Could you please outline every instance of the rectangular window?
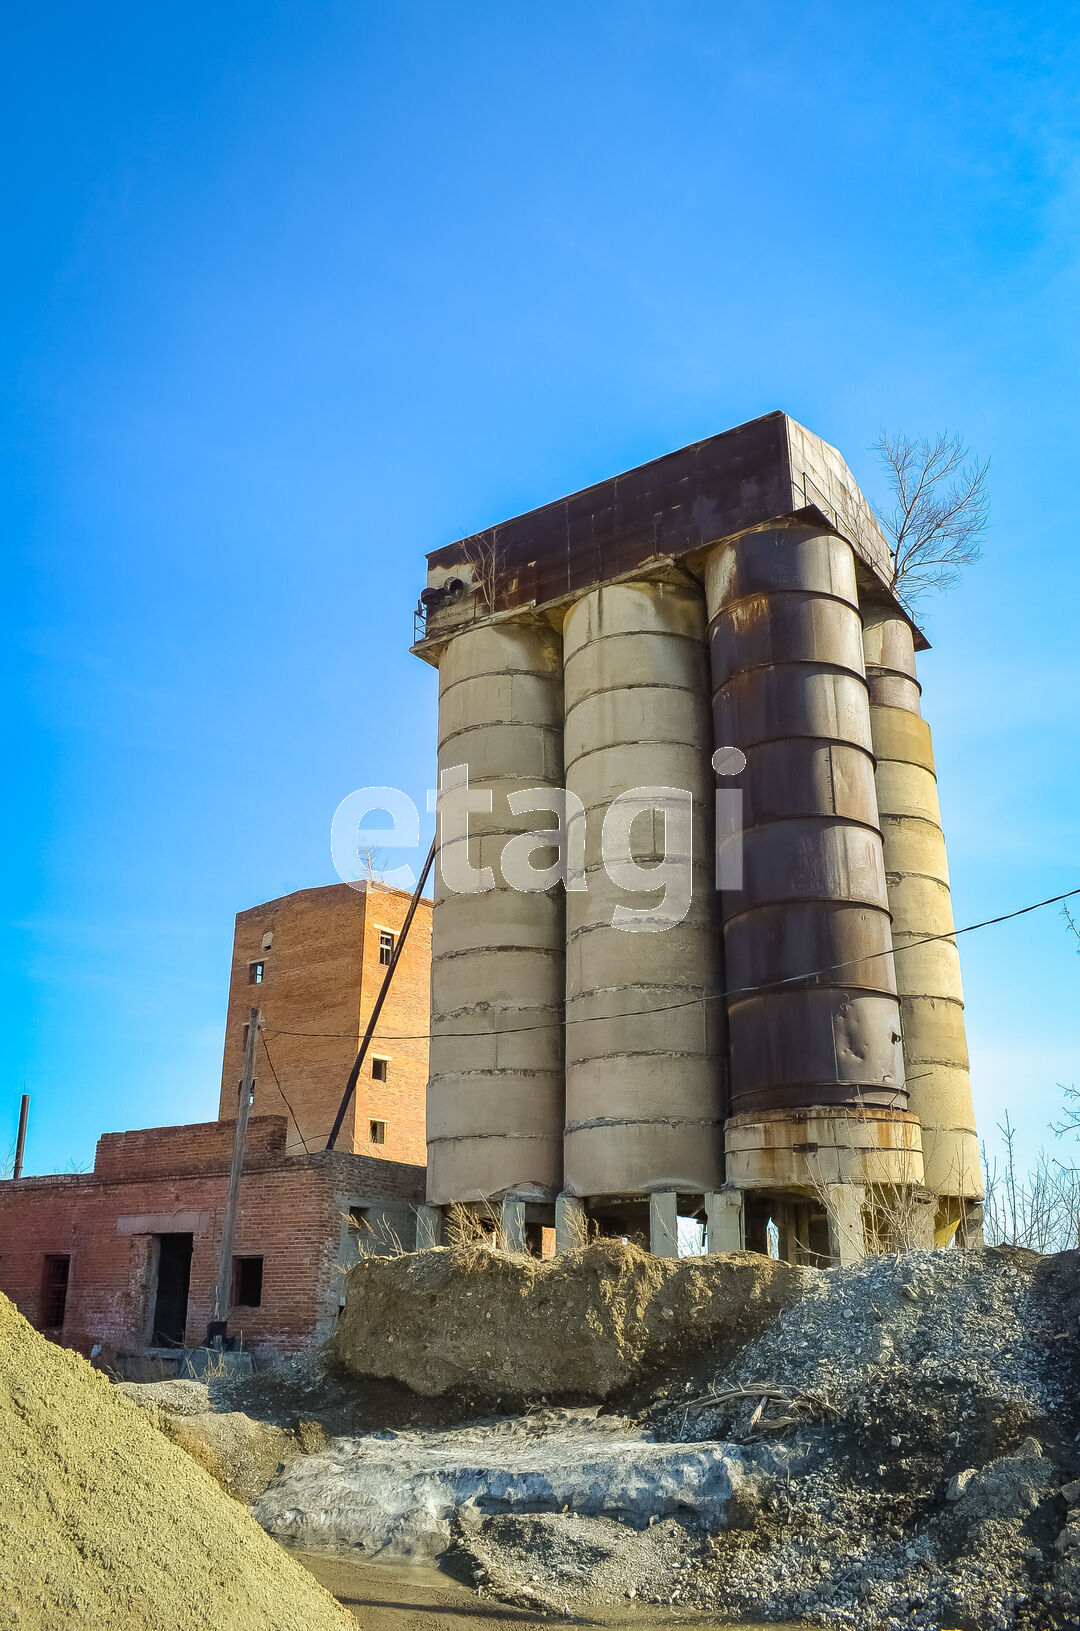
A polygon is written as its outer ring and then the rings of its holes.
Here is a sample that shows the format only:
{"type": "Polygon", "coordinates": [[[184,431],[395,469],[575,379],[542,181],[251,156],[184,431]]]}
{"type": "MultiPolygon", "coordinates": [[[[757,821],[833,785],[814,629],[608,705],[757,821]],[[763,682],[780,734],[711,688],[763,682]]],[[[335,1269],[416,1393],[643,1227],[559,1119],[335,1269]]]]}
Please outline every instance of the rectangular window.
{"type": "Polygon", "coordinates": [[[388,930],[379,930],[379,961],[381,965],[388,965],[392,962],[395,940],[394,934],[388,930]]]}
{"type": "Polygon", "coordinates": [[[66,1255],[46,1255],[44,1259],[42,1290],[42,1326],[47,1329],[59,1329],[64,1325],[70,1265],[70,1257],[66,1255]]]}
{"type": "Polygon", "coordinates": [[[388,1071],[389,1059],[375,1056],[372,1061],[371,1075],[373,1080],[385,1083],[388,1079],[388,1071]]]}
{"type": "Polygon", "coordinates": [[[350,1231],[358,1233],[367,1228],[367,1207],[354,1205],[349,1207],[348,1221],[350,1231]]]}
{"type": "Polygon", "coordinates": [[[249,984],[259,984],[263,982],[265,965],[263,961],[249,963],[249,984]]]}
{"type": "Polygon", "coordinates": [[[231,1300],[234,1307],[258,1308],[261,1304],[263,1269],[263,1257],[257,1257],[234,1257],[232,1261],[232,1289],[231,1300]]]}
{"type": "Polygon", "coordinates": [[[377,1145],[383,1145],[385,1142],[386,1130],[386,1122],[377,1120],[371,1120],[369,1124],[370,1136],[370,1143],[377,1145]]]}

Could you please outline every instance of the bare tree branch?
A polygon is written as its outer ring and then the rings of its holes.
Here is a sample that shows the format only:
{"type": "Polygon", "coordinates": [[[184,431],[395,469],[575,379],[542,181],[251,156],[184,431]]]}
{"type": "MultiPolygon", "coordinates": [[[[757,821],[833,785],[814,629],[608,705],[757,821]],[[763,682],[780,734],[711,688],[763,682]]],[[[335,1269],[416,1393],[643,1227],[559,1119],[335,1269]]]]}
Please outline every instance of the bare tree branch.
{"type": "Polygon", "coordinates": [[[969,451],[959,436],[942,432],[934,439],[912,440],[903,435],[883,432],[873,447],[886,471],[894,500],[891,509],[875,511],[893,551],[893,588],[907,607],[932,590],[945,591],[958,581],[961,569],[981,557],[980,539],[989,524],[990,501],[986,483],[989,462],[967,461],[969,451]]]}
{"type": "Polygon", "coordinates": [[[497,533],[493,531],[486,534],[474,534],[462,541],[462,553],[467,564],[472,567],[477,598],[487,615],[491,615],[495,609],[500,553],[497,533]]]}

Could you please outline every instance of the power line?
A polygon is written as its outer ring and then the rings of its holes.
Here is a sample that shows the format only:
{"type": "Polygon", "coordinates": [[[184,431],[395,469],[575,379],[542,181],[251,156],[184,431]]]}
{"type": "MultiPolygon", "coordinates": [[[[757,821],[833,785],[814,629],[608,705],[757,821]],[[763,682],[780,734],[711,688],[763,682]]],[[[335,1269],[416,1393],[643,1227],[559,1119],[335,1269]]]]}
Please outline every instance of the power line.
{"type": "Polygon", "coordinates": [[[266,1041],[265,1033],[261,1032],[262,1045],[272,1074],[279,1093],[288,1110],[306,1154],[311,1152],[292,1107],[283,1090],[271,1057],[266,1041]]]}
{"type": "MultiPolygon", "coordinates": [[[[887,956],[895,956],[929,943],[953,941],[959,936],[1009,921],[1080,894],[1079,887],[1012,911],[968,925],[944,934],[929,935],[900,946],[863,955],[807,972],[789,976],[774,981],[703,993],[687,1000],[643,1009],[627,1010],[618,1014],[564,1019],[496,1030],[447,1031],[404,1034],[381,1033],[378,1040],[382,1042],[427,1041],[448,1038],[476,1039],[484,1036],[522,1034],[533,1031],[610,1020],[621,1020],[695,1006],[704,1001],[716,1001],[774,990],[887,956]]],[[[354,1040],[353,1033],[316,1033],[304,1031],[274,1030],[275,1036],[354,1040]]]]}

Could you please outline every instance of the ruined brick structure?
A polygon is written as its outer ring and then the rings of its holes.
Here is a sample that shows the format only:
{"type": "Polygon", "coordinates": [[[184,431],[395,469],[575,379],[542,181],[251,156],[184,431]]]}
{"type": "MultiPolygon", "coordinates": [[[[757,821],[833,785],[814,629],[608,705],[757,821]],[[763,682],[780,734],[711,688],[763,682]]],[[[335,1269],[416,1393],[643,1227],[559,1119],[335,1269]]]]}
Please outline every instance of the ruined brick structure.
{"type": "Polygon", "coordinates": [[[379,938],[399,932],[409,896],[373,883],[361,892],[345,885],[306,890],[240,913],[237,919],[218,1121],[105,1134],[98,1141],[94,1171],[0,1181],[0,1287],[38,1329],[69,1346],[123,1356],[190,1348],[204,1340],[217,1268],[247,1024],[252,1006],[261,1009],[269,1053],[259,1048],[254,1106],[248,1129],[233,1256],[233,1301],[228,1328],[259,1356],[293,1353],[331,1333],[342,1297],[342,1268],[357,1254],[362,1236],[412,1245],[416,1205],[423,1200],[430,934],[430,904],[420,906],[337,1150],[325,1152],[326,1136],[383,975],[379,938]],[[373,1122],[383,1129],[380,1142],[372,1140],[373,1122]]]}

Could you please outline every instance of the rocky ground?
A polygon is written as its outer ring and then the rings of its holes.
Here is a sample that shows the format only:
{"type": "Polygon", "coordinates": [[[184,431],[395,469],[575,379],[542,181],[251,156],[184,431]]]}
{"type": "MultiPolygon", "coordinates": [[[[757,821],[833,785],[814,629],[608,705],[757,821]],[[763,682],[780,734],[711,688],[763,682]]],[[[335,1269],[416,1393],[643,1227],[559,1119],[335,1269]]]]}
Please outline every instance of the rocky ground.
{"type": "MultiPolygon", "coordinates": [[[[716,1619],[789,1621],[870,1631],[899,1626],[968,1631],[1054,1631],[1080,1623],[1080,1263],[1075,1253],[1047,1259],[1015,1250],[922,1253],[868,1259],[855,1268],[758,1275],[748,1258],[727,1260],[735,1275],[668,1264],[658,1277],[608,1243],[589,1267],[597,1313],[571,1364],[578,1396],[554,1400],[535,1386],[553,1375],[550,1354],[515,1365],[510,1333],[525,1301],[552,1288],[450,1253],[415,1254],[414,1299],[399,1291],[397,1325],[433,1351],[400,1360],[429,1390],[404,1385],[385,1349],[379,1382],[368,1384],[332,1353],[198,1397],[289,1436],[288,1450],[253,1507],[262,1526],[293,1546],[371,1556],[433,1559],[486,1594],[530,1612],[584,1618],[600,1608],[701,1611],[716,1619]],[[461,1385],[470,1340],[488,1352],[499,1327],[498,1404],[484,1395],[482,1355],[475,1356],[469,1389],[461,1385]],[[713,1284],[743,1285],[756,1310],[719,1327],[713,1284]],[[471,1292],[468,1322],[459,1312],[446,1357],[435,1352],[448,1312],[471,1292]],[[431,1277],[457,1279],[455,1298],[433,1295],[431,1277]]],[[[354,1332],[362,1326],[363,1266],[350,1288],[354,1332]]],[[[385,1303],[378,1300],[362,1343],[371,1352],[385,1303]]]]}

